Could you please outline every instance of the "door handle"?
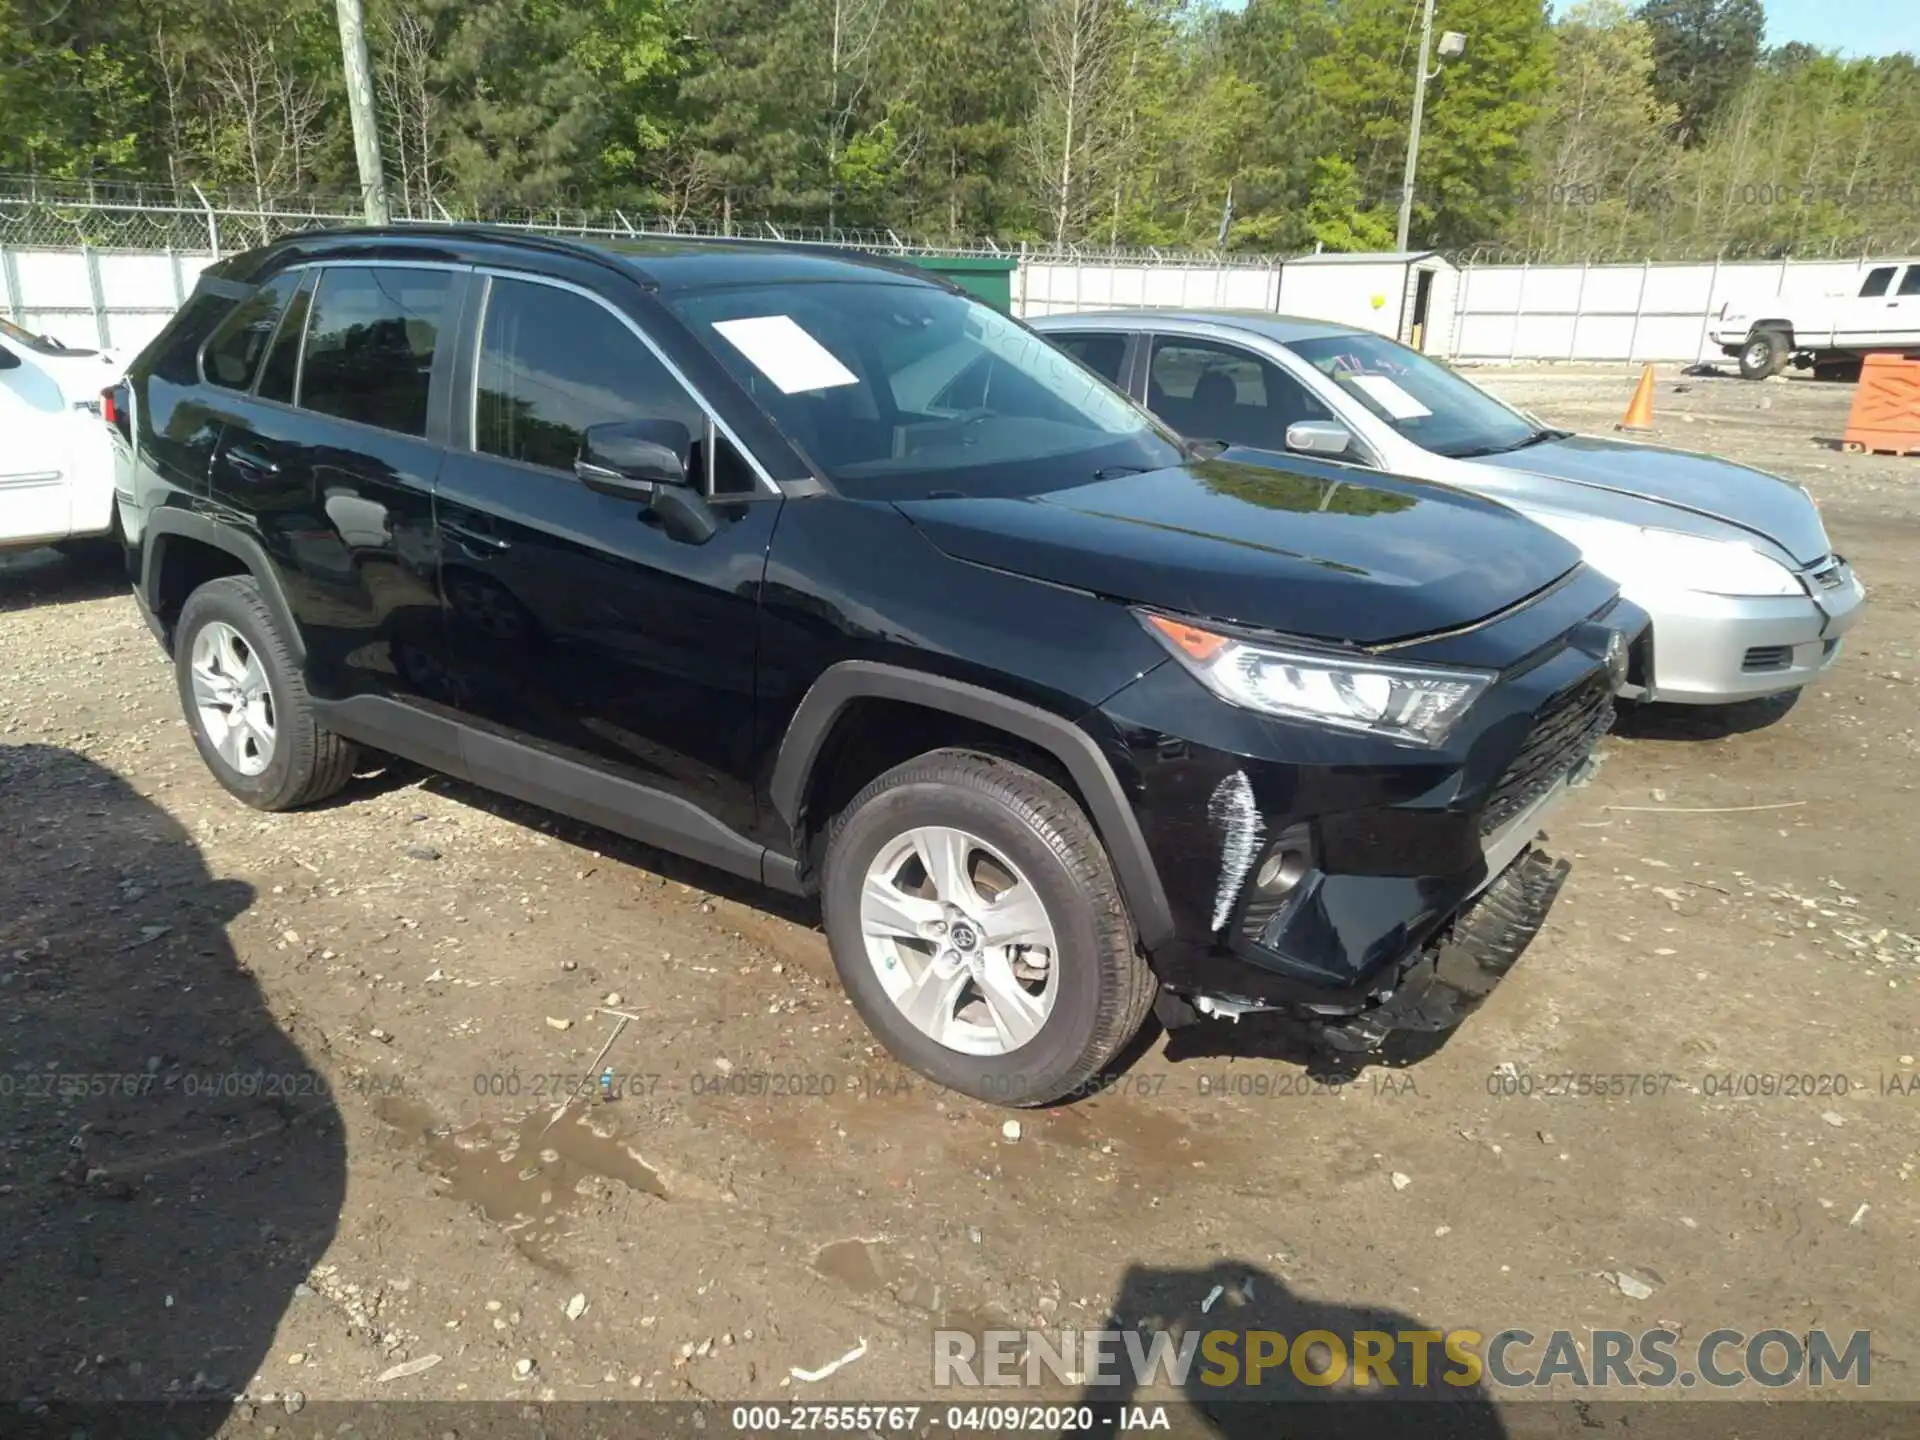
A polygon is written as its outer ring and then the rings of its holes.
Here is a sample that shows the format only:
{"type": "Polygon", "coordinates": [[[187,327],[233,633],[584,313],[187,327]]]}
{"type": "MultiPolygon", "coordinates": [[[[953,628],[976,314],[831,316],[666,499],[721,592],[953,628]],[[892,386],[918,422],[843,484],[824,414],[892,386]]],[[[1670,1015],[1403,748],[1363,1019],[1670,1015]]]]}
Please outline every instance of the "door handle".
{"type": "Polygon", "coordinates": [[[441,528],[445,533],[473,546],[494,551],[503,551],[510,548],[512,542],[453,522],[441,521],[441,528]]]}
{"type": "Polygon", "coordinates": [[[229,462],[241,469],[263,475],[272,476],[280,474],[279,464],[248,448],[235,446],[229,449],[226,456],[229,462]]]}

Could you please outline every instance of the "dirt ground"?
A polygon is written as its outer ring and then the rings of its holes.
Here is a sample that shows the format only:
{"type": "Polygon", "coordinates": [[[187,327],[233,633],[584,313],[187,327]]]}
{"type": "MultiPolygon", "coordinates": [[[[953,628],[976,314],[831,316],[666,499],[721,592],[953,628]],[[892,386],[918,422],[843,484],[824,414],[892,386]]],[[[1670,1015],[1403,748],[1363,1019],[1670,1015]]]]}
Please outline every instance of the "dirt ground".
{"type": "MultiPolygon", "coordinates": [[[[0,1383],[5,1398],[248,1397],[258,1421],[328,1399],[856,1399],[930,1396],[931,1329],[1193,1321],[1217,1284],[1229,1325],[1596,1329],[1871,1331],[1873,1398],[1920,1400],[1916,1164],[1920,978],[1916,712],[1920,691],[1920,461],[1838,453],[1851,385],[1661,374],[1658,440],[1764,464],[1808,485],[1872,598],[1834,674],[1795,705],[1714,723],[1655,713],[1608,742],[1601,776],[1558,817],[1551,838],[1575,866],[1547,930],[1486,1007],[1432,1057],[1337,1088],[1311,1081],[1283,1036],[1250,1023],[1146,1042],[1108,1094],[1017,1118],[909,1077],[872,1044],[837,986],[815,914],[601,833],[412,769],[368,776],[317,812],[263,817],[232,802],[203,770],[185,729],[171,675],[111,567],[40,553],[0,560],[0,1383]],[[1647,1077],[1636,1094],[1592,1094],[1563,1075],[1647,1077]],[[818,1384],[792,1377],[865,1345],[862,1356],[818,1384]]],[[[1489,386],[1558,424],[1609,430],[1637,378],[1623,367],[1481,371],[1489,386]]],[[[1472,1433],[1547,1433],[1514,1411],[1472,1433]]]]}

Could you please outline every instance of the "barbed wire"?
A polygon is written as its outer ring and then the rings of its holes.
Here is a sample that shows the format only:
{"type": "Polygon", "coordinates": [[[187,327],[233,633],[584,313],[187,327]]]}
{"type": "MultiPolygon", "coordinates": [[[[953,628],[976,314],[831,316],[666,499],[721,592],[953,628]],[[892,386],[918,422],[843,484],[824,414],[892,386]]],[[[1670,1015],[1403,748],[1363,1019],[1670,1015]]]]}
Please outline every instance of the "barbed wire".
{"type": "Polygon", "coordinates": [[[1862,234],[1790,242],[1755,240],[1730,241],[1717,246],[1709,242],[1670,241],[1651,245],[1624,244],[1589,247],[1536,247],[1498,242],[1490,242],[1443,252],[1455,266],[1572,265],[1709,264],[1719,261],[1855,261],[1880,257],[1920,254],[1920,234],[1862,234]]]}

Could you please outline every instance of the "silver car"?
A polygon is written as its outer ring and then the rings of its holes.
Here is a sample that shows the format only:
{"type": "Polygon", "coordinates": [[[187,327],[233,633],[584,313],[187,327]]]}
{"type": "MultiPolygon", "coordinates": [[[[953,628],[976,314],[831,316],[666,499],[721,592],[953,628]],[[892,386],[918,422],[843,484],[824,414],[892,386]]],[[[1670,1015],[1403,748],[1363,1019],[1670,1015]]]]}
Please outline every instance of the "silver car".
{"type": "Polygon", "coordinates": [[[1567,538],[1653,617],[1649,653],[1636,654],[1625,696],[1668,702],[1722,704],[1798,690],[1831,666],[1865,599],[1846,561],[1833,552],[1812,498],[1790,481],[1716,457],[1553,429],[1484,392],[1450,369],[1394,341],[1344,326],[1259,313],[1133,311],[1047,316],[1031,322],[1036,329],[1191,438],[1294,452],[1452,485],[1500,500],[1567,538]]]}

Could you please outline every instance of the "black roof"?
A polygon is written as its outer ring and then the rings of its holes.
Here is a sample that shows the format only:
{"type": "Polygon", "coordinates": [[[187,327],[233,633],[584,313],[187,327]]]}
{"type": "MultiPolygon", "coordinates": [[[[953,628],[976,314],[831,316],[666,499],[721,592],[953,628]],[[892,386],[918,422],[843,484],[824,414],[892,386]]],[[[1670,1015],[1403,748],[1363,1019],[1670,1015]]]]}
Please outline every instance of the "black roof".
{"type": "Polygon", "coordinates": [[[476,264],[525,257],[530,252],[569,257],[622,268],[663,293],[746,284],[886,280],[951,289],[950,283],[910,263],[890,257],[828,246],[699,237],[646,236],[605,240],[550,236],[509,228],[480,225],[407,225],[306,231],[230,260],[228,272],[243,279],[269,261],[294,252],[307,259],[350,254],[377,254],[385,258],[441,258],[476,264]]]}

